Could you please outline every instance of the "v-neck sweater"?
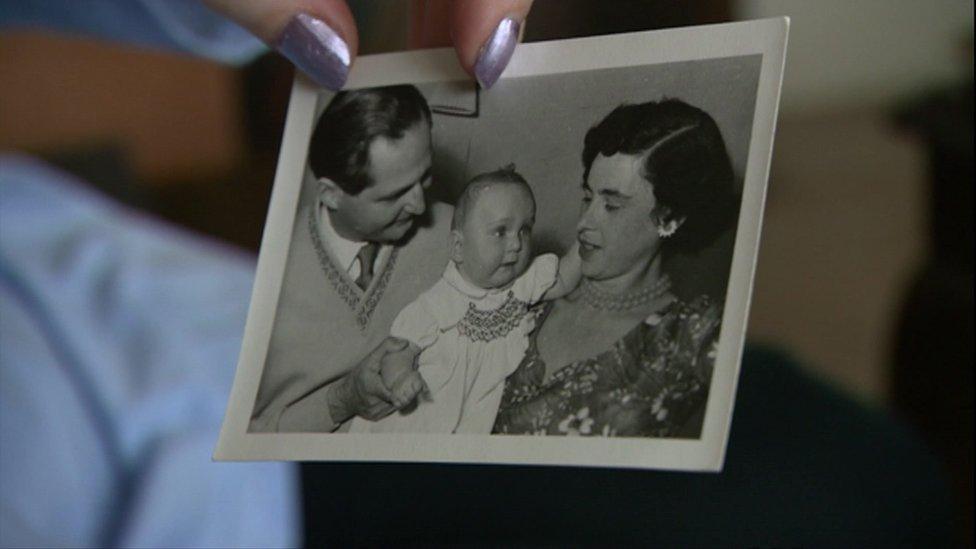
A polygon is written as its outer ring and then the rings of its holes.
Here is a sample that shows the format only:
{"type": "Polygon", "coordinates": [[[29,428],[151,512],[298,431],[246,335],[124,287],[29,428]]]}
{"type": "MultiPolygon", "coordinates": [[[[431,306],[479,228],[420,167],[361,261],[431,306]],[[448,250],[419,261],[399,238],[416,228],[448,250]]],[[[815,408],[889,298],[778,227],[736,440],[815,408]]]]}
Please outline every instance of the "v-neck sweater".
{"type": "MultiPolygon", "coordinates": [[[[251,420],[249,432],[277,432],[282,414],[288,407],[340,378],[389,335],[392,321],[401,310],[435,282],[443,272],[449,256],[449,231],[453,208],[446,204],[434,203],[409,239],[395,248],[384,261],[377,265],[372,283],[365,291],[361,290],[321,243],[309,208],[303,208],[296,217],[263,374],[251,420]]],[[[317,432],[334,429],[337,425],[323,425],[322,417],[328,417],[328,410],[322,410],[320,416],[296,423],[290,420],[288,431],[317,432]]]]}

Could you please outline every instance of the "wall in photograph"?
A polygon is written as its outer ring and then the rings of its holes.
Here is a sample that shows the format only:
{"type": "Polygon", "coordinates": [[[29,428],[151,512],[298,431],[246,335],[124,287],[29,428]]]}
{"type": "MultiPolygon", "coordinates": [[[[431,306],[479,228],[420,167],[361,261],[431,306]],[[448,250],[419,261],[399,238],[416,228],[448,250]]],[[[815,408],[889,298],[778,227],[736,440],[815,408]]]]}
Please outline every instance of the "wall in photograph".
{"type": "MultiPolygon", "coordinates": [[[[761,56],[755,55],[653,65],[642,68],[608,69],[579,73],[503,79],[492,90],[479,92],[476,117],[434,115],[435,185],[442,197],[449,201],[471,176],[513,163],[532,185],[538,202],[536,244],[540,251],[561,251],[573,240],[579,209],[583,168],[581,158],[583,140],[587,131],[620,103],[637,103],[671,97],[679,98],[710,113],[722,131],[737,178],[741,182],[747,157],[755,106],[761,56]]],[[[709,293],[719,300],[723,299],[733,237],[730,233],[693,258],[675,257],[669,267],[679,293],[709,293]]],[[[457,98],[460,84],[439,83],[418,86],[433,105],[446,96],[457,98]]],[[[474,91],[467,91],[473,107],[474,91]]]]}

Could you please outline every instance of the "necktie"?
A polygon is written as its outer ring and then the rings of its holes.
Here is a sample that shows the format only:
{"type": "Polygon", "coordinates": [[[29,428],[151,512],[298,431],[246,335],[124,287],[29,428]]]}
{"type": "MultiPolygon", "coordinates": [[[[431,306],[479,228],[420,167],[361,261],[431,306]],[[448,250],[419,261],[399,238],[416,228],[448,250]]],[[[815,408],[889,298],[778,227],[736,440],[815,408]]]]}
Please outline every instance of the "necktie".
{"type": "Polygon", "coordinates": [[[373,270],[375,260],[379,250],[379,244],[373,242],[369,242],[362,246],[356,256],[360,265],[360,273],[355,282],[362,290],[366,290],[369,286],[373,278],[374,273],[373,270]]]}

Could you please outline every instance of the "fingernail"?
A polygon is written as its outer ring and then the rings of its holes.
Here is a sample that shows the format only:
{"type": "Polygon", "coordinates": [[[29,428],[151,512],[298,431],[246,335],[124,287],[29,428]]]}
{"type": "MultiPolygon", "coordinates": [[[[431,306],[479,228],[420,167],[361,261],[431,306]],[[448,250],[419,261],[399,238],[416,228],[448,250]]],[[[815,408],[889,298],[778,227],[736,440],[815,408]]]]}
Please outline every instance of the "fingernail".
{"type": "Polygon", "coordinates": [[[521,23],[510,17],[506,17],[500,22],[491,36],[480,49],[475,66],[475,75],[480,85],[486,89],[491,87],[498,79],[510,61],[518,40],[521,23]]]}
{"type": "Polygon", "coordinates": [[[350,56],[347,44],[334,30],[323,21],[304,13],[299,13],[292,18],[276,40],[274,47],[300,69],[308,75],[319,85],[334,91],[341,89],[348,76],[350,64],[350,56]]]}

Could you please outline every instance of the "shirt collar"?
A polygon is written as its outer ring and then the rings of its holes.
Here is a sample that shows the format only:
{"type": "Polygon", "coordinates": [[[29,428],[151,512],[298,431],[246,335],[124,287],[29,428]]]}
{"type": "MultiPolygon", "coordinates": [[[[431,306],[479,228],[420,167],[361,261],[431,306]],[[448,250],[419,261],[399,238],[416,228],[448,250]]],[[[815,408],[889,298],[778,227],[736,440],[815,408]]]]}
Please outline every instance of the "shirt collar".
{"type": "Polygon", "coordinates": [[[464,278],[459,271],[455,262],[450,260],[444,274],[443,278],[447,283],[466,296],[476,299],[480,299],[492,294],[496,294],[506,291],[508,287],[497,289],[487,289],[479,287],[471,283],[464,278]]]}
{"type": "Polygon", "coordinates": [[[352,267],[354,262],[360,249],[366,242],[349,240],[339,235],[335,230],[330,220],[328,208],[321,206],[317,206],[317,217],[319,234],[326,246],[332,253],[341,267],[347,271],[352,267]]]}

